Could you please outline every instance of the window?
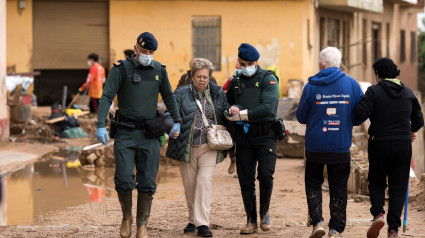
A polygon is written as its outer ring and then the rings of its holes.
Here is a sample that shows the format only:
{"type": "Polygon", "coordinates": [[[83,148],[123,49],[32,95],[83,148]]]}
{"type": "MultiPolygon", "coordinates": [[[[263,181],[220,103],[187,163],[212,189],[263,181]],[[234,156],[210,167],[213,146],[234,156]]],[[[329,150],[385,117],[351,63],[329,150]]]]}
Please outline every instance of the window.
{"type": "Polygon", "coordinates": [[[416,32],[413,32],[412,30],[411,35],[411,58],[410,60],[412,64],[416,62],[416,36],[417,38],[416,32]]]}
{"type": "Polygon", "coordinates": [[[212,62],[216,71],[221,71],[221,16],[197,16],[192,18],[192,54],[193,58],[206,58],[212,62]]]}
{"type": "Polygon", "coordinates": [[[373,22],[372,25],[372,58],[374,62],[380,58],[381,58],[381,23],[379,23],[373,22]]]}
{"type": "Polygon", "coordinates": [[[340,20],[336,19],[328,18],[327,21],[327,46],[330,46],[339,48],[340,46],[339,41],[340,43],[340,20]]]}
{"type": "Polygon", "coordinates": [[[401,30],[400,33],[400,62],[402,63],[406,61],[406,54],[405,50],[406,46],[405,37],[405,30],[401,30]]]}
{"type": "Polygon", "coordinates": [[[348,21],[343,21],[343,44],[341,48],[342,48],[342,62],[346,67],[350,67],[350,60],[349,62],[350,56],[350,22],[348,21]]]}
{"type": "Polygon", "coordinates": [[[387,23],[386,26],[386,56],[389,57],[390,57],[390,23],[387,23]]]}
{"type": "Polygon", "coordinates": [[[363,60],[362,60],[364,65],[367,65],[367,20],[365,19],[363,19],[362,30],[362,56],[363,60]]]}
{"type": "Polygon", "coordinates": [[[321,50],[329,46],[331,47],[335,47],[341,50],[342,56],[341,68],[344,70],[349,70],[350,68],[349,60],[350,56],[350,34],[351,26],[350,21],[343,18],[337,18],[333,17],[322,16],[319,23],[320,25],[320,50],[321,50]]]}

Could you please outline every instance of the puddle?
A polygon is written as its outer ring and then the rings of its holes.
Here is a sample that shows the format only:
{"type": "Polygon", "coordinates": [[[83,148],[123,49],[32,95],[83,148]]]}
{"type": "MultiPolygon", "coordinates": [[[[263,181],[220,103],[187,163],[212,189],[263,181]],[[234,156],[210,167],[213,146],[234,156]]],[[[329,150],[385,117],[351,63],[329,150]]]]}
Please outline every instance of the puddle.
{"type": "MultiPolygon", "coordinates": [[[[0,175],[0,225],[34,225],[38,216],[59,210],[89,202],[102,202],[103,197],[116,196],[113,178],[114,172],[114,168],[98,168],[91,170],[85,170],[80,167],[78,160],[80,147],[75,148],[68,148],[38,161],[10,174],[0,175]]],[[[168,177],[174,177],[179,176],[174,168],[170,170],[167,166],[161,166],[157,178],[157,183],[165,183],[168,177]]]]}

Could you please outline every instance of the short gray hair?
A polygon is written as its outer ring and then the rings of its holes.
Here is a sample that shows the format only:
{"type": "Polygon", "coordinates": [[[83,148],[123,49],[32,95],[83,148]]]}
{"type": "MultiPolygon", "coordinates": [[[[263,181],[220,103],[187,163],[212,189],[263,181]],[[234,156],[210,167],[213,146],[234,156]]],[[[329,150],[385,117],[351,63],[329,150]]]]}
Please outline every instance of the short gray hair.
{"type": "Polygon", "coordinates": [[[191,74],[191,76],[193,76],[197,70],[204,69],[204,68],[208,68],[209,70],[209,77],[211,77],[214,70],[213,64],[208,60],[204,58],[195,58],[192,63],[191,74]]]}
{"type": "Polygon", "coordinates": [[[324,68],[338,67],[339,69],[341,62],[341,60],[342,56],[340,50],[334,47],[328,47],[324,49],[319,53],[319,59],[323,64],[324,68]]]}

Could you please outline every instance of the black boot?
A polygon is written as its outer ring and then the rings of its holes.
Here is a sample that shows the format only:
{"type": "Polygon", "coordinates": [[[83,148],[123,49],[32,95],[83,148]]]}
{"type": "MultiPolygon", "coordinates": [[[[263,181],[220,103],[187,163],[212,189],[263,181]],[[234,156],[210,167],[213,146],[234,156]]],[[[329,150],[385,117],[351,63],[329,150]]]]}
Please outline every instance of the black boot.
{"type": "Polygon", "coordinates": [[[261,230],[265,231],[269,231],[271,226],[270,218],[269,215],[269,209],[272,192],[272,190],[268,190],[260,189],[260,226],[261,230]]]}
{"type": "Polygon", "coordinates": [[[255,191],[251,191],[253,192],[242,192],[242,196],[246,213],[247,215],[247,223],[246,227],[245,227],[240,230],[240,234],[251,234],[257,232],[258,227],[257,222],[256,198],[256,196],[255,191]]]}
{"type": "Polygon", "coordinates": [[[120,228],[120,237],[123,238],[127,238],[131,237],[131,226],[133,221],[132,212],[131,214],[132,206],[132,193],[130,192],[126,194],[122,194],[118,193],[118,196],[122,211],[123,215],[123,217],[122,222],[120,228]]]}
{"type": "Polygon", "coordinates": [[[147,232],[146,228],[150,214],[153,197],[152,194],[140,193],[139,191],[138,195],[137,208],[137,218],[136,216],[137,231],[136,238],[147,238],[147,232]]]}

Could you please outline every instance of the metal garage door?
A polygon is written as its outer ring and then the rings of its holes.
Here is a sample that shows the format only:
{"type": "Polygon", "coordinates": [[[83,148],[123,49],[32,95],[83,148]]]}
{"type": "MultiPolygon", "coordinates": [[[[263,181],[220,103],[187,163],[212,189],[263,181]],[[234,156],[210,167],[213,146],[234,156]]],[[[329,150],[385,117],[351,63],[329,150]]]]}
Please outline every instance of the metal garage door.
{"type": "Polygon", "coordinates": [[[86,61],[88,54],[94,52],[104,57],[104,61],[103,65],[108,65],[109,47],[108,19],[109,13],[107,1],[60,1],[34,0],[33,15],[33,68],[38,70],[43,69],[84,69],[88,68],[86,61]]]}

